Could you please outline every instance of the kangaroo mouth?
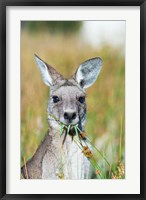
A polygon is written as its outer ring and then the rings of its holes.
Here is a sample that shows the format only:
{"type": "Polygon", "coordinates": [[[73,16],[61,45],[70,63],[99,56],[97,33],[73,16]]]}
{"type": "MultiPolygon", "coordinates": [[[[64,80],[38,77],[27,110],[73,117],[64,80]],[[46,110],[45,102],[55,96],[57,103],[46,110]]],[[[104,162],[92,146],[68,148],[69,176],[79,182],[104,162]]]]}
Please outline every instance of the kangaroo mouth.
{"type": "Polygon", "coordinates": [[[77,124],[78,123],[69,122],[67,122],[63,124],[68,125],[69,125],[73,126],[77,124]]]}
{"type": "Polygon", "coordinates": [[[73,126],[79,123],[79,122],[78,118],[72,120],[66,119],[60,119],[60,121],[64,124],[68,126],[68,125],[73,126]]]}
{"type": "Polygon", "coordinates": [[[58,119],[53,115],[49,113],[48,114],[48,120],[54,120],[60,124],[61,123],[67,126],[70,126],[68,125],[73,126],[74,126],[78,124],[80,122],[77,120],[70,120],[58,119]]]}
{"type": "Polygon", "coordinates": [[[71,125],[70,126],[72,127],[78,124],[78,121],[74,122],[66,121],[60,121],[67,126],[71,125]]]}

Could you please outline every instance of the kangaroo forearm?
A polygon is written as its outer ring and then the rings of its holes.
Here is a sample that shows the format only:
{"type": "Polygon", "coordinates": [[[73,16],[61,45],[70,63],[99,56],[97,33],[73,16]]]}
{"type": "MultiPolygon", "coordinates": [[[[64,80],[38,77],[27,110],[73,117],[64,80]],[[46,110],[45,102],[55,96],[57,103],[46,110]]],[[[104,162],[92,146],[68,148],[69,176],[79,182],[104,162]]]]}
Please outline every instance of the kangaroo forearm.
{"type": "Polygon", "coordinates": [[[21,172],[22,174],[25,179],[40,179],[42,175],[42,162],[46,152],[48,150],[48,146],[50,145],[52,141],[52,137],[48,134],[48,131],[44,139],[39,146],[36,151],[32,158],[26,162],[26,165],[25,163],[23,167],[22,165],[21,172]]]}

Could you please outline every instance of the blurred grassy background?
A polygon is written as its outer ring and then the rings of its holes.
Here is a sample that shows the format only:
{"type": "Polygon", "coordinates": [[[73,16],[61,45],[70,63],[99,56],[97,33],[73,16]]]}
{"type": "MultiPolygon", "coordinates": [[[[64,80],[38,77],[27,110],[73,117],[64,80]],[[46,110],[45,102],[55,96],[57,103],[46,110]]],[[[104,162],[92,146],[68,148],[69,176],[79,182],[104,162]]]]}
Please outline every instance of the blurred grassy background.
{"type": "Polygon", "coordinates": [[[97,148],[102,152],[114,169],[115,171],[118,161],[122,161],[124,164],[125,154],[125,112],[124,114],[125,108],[125,59],[123,54],[122,47],[114,47],[107,44],[101,45],[97,48],[93,47],[89,44],[82,41],[79,37],[78,31],[81,27],[81,24],[78,29],[74,31],[61,32],[57,33],[54,31],[49,32],[47,28],[42,28],[41,31],[29,31],[32,29],[28,27],[27,21],[25,22],[21,31],[21,164],[23,164],[23,156],[28,160],[33,155],[40,142],[44,137],[48,128],[47,117],[47,112],[46,112],[49,93],[49,88],[42,82],[40,74],[34,60],[34,52],[41,58],[49,64],[53,66],[66,77],[71,76],[80,63],[90,58],[98,56],[103,59],[103,67],[98,79],[93,86],[87,89],[87,115],[86,132],[92,139],[97,148]]]}

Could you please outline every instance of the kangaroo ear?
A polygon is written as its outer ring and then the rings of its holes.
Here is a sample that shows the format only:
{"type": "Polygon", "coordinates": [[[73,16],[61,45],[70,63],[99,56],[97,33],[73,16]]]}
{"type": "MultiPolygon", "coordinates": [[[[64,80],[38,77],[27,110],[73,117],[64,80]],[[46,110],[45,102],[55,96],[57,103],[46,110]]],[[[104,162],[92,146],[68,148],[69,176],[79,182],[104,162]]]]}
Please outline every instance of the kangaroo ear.
{"type": "Polygon", "coordinates": [[[51,86],[56,84],[58,80],[62,80],[63,78],[63,76],[59,73],[52,67],[46,63],[42,60],[35,54],[35,59],[39,69],[41,73],[42,77],[43,80],[46,85],[51,86]]]}
{"type": "Polygon", "coordinates": [[[101,70],[102,66],[102,59],[98,57],[94,58],[93,58],[86,61],[81,64],[77,70],[74,76],[74,77],[76,80],[81,86],[81,87],[86,88],[92,85],[96,80],[101,70]]]}

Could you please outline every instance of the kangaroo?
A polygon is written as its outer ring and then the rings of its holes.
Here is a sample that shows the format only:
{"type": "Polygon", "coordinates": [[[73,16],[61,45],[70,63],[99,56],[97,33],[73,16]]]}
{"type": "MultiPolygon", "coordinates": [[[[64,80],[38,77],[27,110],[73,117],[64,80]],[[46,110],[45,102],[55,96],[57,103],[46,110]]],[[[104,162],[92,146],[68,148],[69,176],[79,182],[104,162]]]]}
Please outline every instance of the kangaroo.
{"type": "Polygon", "coordinates": [[[33,179],[86,179],[90,178],[90,163],[88,159],[84,155],[81,150],[74,141],[73,138],[75,136],[75,132],[72,127],[69,132],[65,137],[60,136],[60,126],[58,123],[58,121],[71,126],[77,124],[81,131],[84,131],[84,127],[86,119],[86,94],[85,89],[92,85],[96,80],[101,70],[102,66],[102,59],[98,57],[93,58],[86,61],[80,64],[78,68],[71,78],[66,79],[51,66],[35,55],[35,59],[45,84],[50,87],[50,99],[49,97],[47,112],[48,110],[48,120],[49,128],[47,133],[44,139],[41,143],[32,157],[21,169],[22,174],[24,178],[33,179]],[[55,118],[58,120],[56,122],[55,118]]]}

